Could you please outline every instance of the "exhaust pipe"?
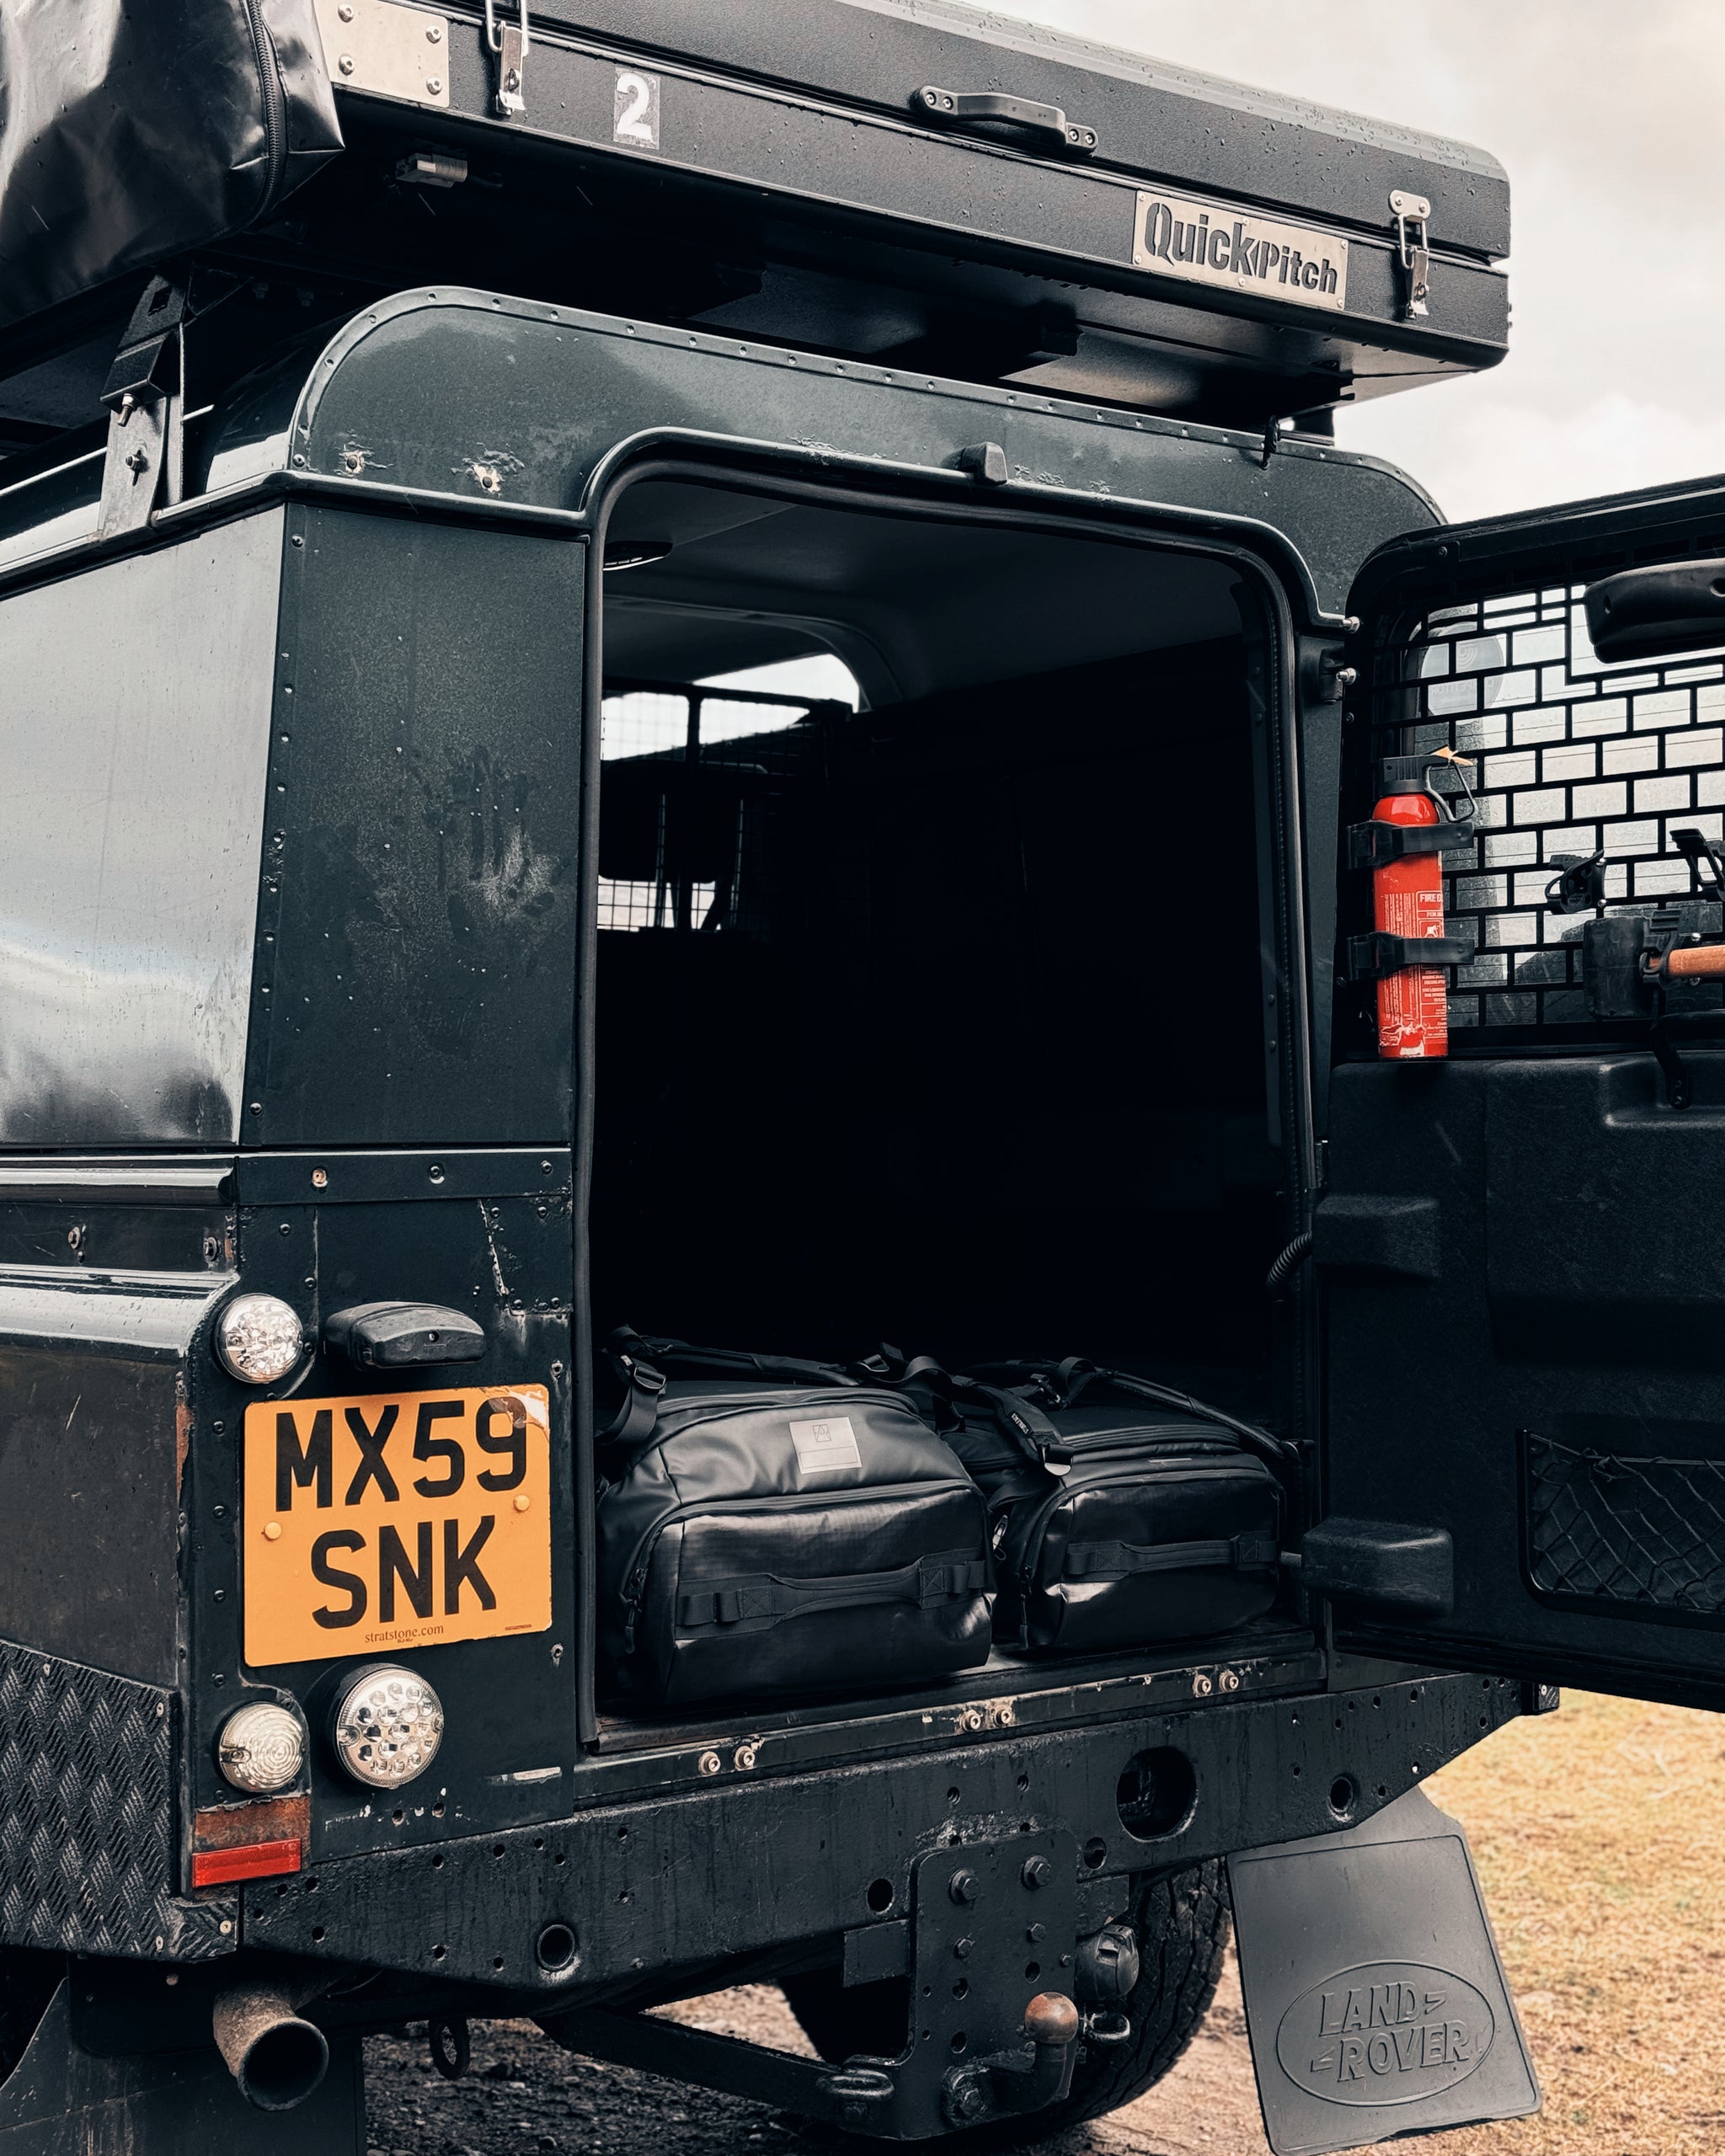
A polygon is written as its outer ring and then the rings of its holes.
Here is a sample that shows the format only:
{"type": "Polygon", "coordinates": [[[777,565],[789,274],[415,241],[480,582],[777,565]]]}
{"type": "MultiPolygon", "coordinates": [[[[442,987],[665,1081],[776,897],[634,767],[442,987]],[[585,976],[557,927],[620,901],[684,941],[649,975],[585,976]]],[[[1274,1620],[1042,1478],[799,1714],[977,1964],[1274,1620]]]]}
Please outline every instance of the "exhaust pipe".
{"type": "Polygon", "coordinates": [[[310,2096],[322,2083],[328,2063],[328,2046],[322,2031],[298,2015],[295,2002],[283,1990],[266,1984],[240,1984],[217,1994],[212,2013],[214,2041],[243,2095],[253,2106],[264,2111],[288,2111],[310,2096]]]}

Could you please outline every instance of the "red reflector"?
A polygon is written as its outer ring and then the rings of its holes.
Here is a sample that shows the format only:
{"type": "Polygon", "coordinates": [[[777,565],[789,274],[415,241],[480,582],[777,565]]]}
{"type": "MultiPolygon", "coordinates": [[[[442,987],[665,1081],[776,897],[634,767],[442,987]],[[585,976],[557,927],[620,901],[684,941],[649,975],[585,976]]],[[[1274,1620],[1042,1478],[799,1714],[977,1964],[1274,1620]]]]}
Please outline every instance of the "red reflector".
{"type": "Polygon", "coordinates": [[[192,1883],[195,1888],[300,1870],[302,1860],[302,1845],[297,1838],[273,1840],[224,1849],[195,1852],[192,1860],[192,1883]]]}

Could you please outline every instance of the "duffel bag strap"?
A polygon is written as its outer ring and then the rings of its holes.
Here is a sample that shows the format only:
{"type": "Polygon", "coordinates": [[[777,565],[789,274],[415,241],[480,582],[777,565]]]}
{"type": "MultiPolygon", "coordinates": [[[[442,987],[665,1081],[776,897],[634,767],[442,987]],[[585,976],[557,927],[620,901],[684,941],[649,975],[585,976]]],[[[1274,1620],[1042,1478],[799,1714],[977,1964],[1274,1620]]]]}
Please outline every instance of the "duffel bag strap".
{"type": "Polygon", "coordinates": [[[1146,1546],[1116,1541],[1069,1544],[1065,1555],[1065,1577],[1081,1579],[1105,1574],[1122,1576],[1155,1573],[1220,1566],[1236,1569],[1275,1567],[1279,1554],[1276,1538],[1267,1535],[1241,1535],[1233,1538],[1146,1546]]]}
{"type": "Polygon", "coordinates": [[[1057,1477],[1070,1473],[1072,1455],[1058,1430],[1041,1409],[1023,1394],[968,1378],[953,1379],[953,1395],[961,1401],[980,1401],[1003,1432],[1030,1462],[1057,1477]]]}
{"type": "MultiPolygon", "coordinates": [[[[852,1365],[850,1374],[853,1380],[890,1390],[927,1396],[931,1418],[937,1431],[944,1433],[957,1427],[961,1419],[953,1403],[953,1379],[936,1359],[925,1354],[906,1358],[900,1349],[884,1343],[875,1353],[852,1365]]],[[[921,1412],[921,1399],[913,1397],[913,1404],[921,1412]]]]}
{"type": "Polygon", "coordinates": [[[611,1358],[626,1385],[625,1399],[612,1422],[596,1437],[595,1449],[615,1448],[629,1456],[652,1438],[657,1422],[660,1404],[668,1380],[659,1369],[634,1353],[613,1345],[611,1358]]]}
{"type": "Polygon", "coordinates": [[[631,1355],[674,1374],[734,1374],[785,1380],[807,1385],[851,1386],[857,1380],[838,1366],[800,1358],[734,1349],[708,1348],[673,1338],[643,1337],[628,1326],[618,1326],[611,1333],[609,1343],[613,1356],[631,1355]]]}
{"type": "Polygon", "coordinates": [[[982,1593],[987,1586],[986,1561],[969,1549],[936,1553],[896,1569],[868,1574],[792,1579],[765,1575],[706,1582],[680,1595],[678,1605],[678,1627],[686,1630],[749,1623],[769,1625],[782,1619],[825,1609],[901,1603],[927,1609],[940,1602],[982,1593]]]}
{"type": "Polygon", "coordinates": [[[1150,1401],[1226,1430],[1251,1450],[1275,1461],[1293,1461],[1298,1458],[1295,1448],[1267,1431],[1235,1417],[1188,1394],[1124,1372],[1100,1368],[1080,1358],[1067,1358],[1051,1374],[1063,1406],[1074,1406],[1085,1390],[1093,1384],[1101,1384],[1130,1396],[1150,1401]]]}

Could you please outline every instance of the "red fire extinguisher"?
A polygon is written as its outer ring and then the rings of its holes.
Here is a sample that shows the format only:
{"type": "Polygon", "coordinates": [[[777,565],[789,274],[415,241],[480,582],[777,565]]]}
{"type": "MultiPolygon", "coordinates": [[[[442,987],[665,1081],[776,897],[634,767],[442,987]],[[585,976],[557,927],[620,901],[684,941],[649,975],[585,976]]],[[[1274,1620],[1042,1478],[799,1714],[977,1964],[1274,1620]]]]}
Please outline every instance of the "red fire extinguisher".
{"type": "MultiPolygon", "coordinates": [[[[1440,966],[1413,965],[1381,974],[1377,988],[1379,1053],[1390,1059],[1441,1058],[1448,1053],[1447,974],[1440,966]]],[[[1375,868],[1373,876],[1373,920],[1375,931],[1410,941],[1443,937],[1445,931],[1443,867],[1438,853],[1405,854],[1375,868]]],[[[1397,827],[1434,827],[1440,817],[1434,801],[1423,792],[1386,795],[1375,805],[1374,821],[1397,827]]]]}
{"type": "Polygon", "coordinates": [[[1471,766],[1446,749],[1423,758],[1392,759],[1385,776],[1398,790],[1386,792],[1373,808],[1372,836],[1374,947],[1377,957],[1378,1054],[1389,1059],[1439,1059],[1448,1054],[1447,966],[1474,954],[1445,935],[1443,850],[1471,841],[1475,804],[1464,773],[1471,766]],[[1460,815],[1430,783],[1432,765],[1447,764],[1461,774],[1466,815],[1460,815]],[[1397,963],[1408,945],[1431,944],[1433,963],[1397,963]]]}

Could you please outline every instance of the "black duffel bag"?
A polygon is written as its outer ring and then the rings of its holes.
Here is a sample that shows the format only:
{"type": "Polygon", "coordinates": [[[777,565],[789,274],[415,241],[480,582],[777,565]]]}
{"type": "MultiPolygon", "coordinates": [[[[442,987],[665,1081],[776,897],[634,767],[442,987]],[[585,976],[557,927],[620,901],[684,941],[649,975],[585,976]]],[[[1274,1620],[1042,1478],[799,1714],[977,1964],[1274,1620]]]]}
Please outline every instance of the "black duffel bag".
{"type": "Polygon", "coordinates": [[[945,1381],[956,1421],[943,1434],[987,1495],[996,1588],[996,1636],[1024,1648],[1065,1653],[1105,1652],[1226,1634],[1268,1610],[1278,1593],[1282,1487],[1265,1461],[1293,1462],[1293,1449],[1269,1433],[1152,1382],[1075,1359],[996,1365],[945,1381]]]}
{"type": "Polygon", "coordinates": [[[833,1367],[648,1339],[625,1331],[612,1337],[612,1359],[628,1390],[622,1408],[599,1446],[598,1582],[601,1657],[613,1690],[635,1705],[656,1706],[733,1698],[894,1689],[981,1666],[991,1649],[986,1505],[975,1483],[903,1392],[857,1380],[833,1367]]]}

